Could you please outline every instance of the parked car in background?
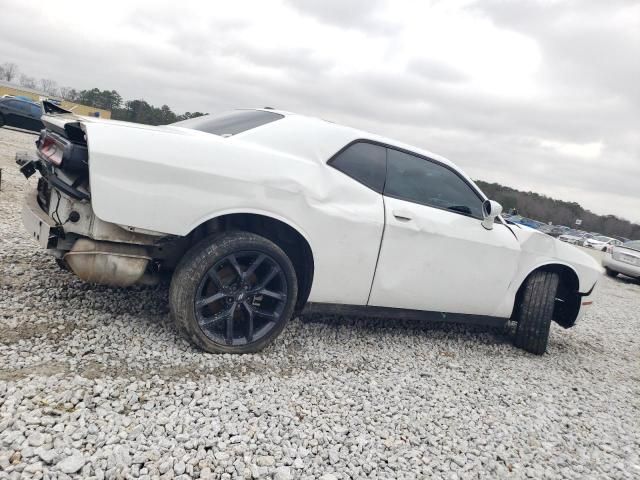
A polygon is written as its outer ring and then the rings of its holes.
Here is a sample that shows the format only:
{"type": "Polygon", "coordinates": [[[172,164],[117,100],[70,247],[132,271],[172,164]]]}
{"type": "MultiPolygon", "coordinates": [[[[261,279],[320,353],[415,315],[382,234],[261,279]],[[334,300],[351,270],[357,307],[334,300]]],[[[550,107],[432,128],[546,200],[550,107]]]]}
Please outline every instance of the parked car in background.
{"type": "Polygon", "coordinates": [[[622,242],[623,244],[631,241],[631,239],[625,237],[617,236],[614,235],[611,237],[622,242]]]}
{"type": "Polygon", "coordinates": [[[27,97],[4,97],[0,99],[0,127],[7,126],[38,132],[44,128],[41,118],[43,111],[42,106],[38,103],[25,99],[27,97]]]}
{"type": "Polygon", "coordinates": [[[566,233],[557,237],[559,240],[568,243],[574,244],[582,238],[578,235],[573,233],[566,233]]]}
{"type": "Polygon", "coordinates": [[[518,215],[510,215],[508,218],[510,222],[518,224],[527,226],[534,229],[539,230],[541,227],[547,225],[543,223],[526,217],[518,215]]]}
{"type": "Polygon", "coordinates": [[[545,229],[545,233],[546,233],[551,236],[557,238],[561,235],[568,232],[570,229],[569,227],[558,225],[551,225],[553,226],[549,226],[549,228],[545,229]]]}
{"type": "Polygon", "coordinates": [[[594,237],[592,235],[583,231],[577,231],[573,230],[559,236],[558,239],[567,243],[574,244],[582,245],[586,239],[594,237]]]}
{"type": "Polygon", "coordinates": [[[566,329],[574,325],[587,304],[603,269],[591,256],[532,229],[503,222],[500,204],[490,200],[453,162],[414,146],[323,120],[270,109],[251,109],[195,118],[167,126],[151,126],[64,114],[42,116],[46,126],[37,143],[36,158],[19,162],[25,176],[40,172],[38,184],[25,199],[22,221],[31,237],[85,281],[126,287],[163,271],[173,272],[168,304],[179,329],[188,339],[208,352],[239,353],[256,352],[275,340],[291,317],[302,312],[327,312],[396,318],[487,323],[503,326],[510,320],[516,321],[515,345],[535,354],[545,353],[552,319],[566,329]]]}
{"type": "Polygon", "coordinates": [[[640,280],[640,240],[625,242],[624,244],[612,247],[611,252],[606,253],[603,259],[603,265],[607,274],[612,277],[623,274],[640,280]]]}
{"type": "Polygon", "coordinates": [[[583,243],[584,247],[592,248],[603,251],[610,251],[611,247],[622,245],[621,241],[610,237],[604,236],[597,236],[590,238],[586,239],[583,243]]]}

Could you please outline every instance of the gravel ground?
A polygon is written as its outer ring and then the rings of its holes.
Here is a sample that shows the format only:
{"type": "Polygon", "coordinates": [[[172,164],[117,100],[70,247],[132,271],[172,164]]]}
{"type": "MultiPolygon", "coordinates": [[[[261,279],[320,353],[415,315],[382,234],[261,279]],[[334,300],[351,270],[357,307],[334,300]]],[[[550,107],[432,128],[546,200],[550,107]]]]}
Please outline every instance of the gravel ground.
{"type": "Polygon", "coordinates": [[[340,479],[357,478],[640,478],[640,284],[629,280],[604,278],[595,304],[578,327],[567,331],[553,325],[548,354],[538,358],[511,347],[508,332],[494,329],[339,317],[317,317],[293,320],[276,343],[259,354],[237,356],[204,354],[190,346],[177,333],[168,316],[167,286],[121,289],[87,285],[57,267],[53,260],[26,236],[20,222],[19,205],[26,183],[13,164],[14,151],[31,147],[33,136],[0,128],[0,167],[4,167],[0,209],[0,478],[276,478],[340,479]]]}

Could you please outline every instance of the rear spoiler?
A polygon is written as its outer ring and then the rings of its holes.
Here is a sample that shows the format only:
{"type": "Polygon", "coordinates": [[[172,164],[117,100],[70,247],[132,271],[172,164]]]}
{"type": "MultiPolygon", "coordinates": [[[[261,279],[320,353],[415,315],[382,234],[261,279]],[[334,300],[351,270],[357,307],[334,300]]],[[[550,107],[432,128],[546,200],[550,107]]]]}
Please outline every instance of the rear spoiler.
{"type": "Polygon", "coordinates": [[[83,126],[81,122],[82,118],[72,113],[58,107],[60,111],[56,113],[46,113],[42,115],[40,119],[44,125],[45,129],[50,130],[70,140],[74,143],[78,143],[86,145],[86,140],[83,126]]]}
{"type": "Polygon", "coordinates": [[[47,100],[43,100],[42,103],[44,110],[45,114],[71,114],[74,113],[61,107],[47,100]]]}

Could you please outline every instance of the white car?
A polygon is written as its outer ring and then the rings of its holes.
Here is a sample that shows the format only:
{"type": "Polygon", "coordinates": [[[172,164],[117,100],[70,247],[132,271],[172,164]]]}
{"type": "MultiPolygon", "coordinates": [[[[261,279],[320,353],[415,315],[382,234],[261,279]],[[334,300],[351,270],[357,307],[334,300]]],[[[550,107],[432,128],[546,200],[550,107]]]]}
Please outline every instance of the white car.
{"type": "Polygon", "coordinates": [[[515,344],[538,355],[546,350],[551,319],[566,328],[574,325],[603,271],[590,256],[539,232],[502,221],[500,205],[487,199],[474,182],[451,162],[435,154],[387,138],[315,118],[269,109],[249,109],[193,119],[167,126],[150,126],[69,115],[44,115],[46,127],[37,143],[37,159],[17,159],[25,176],[40,171],[38,186],[26,197],[22,219],[30,235],[85,281],[120,286],[149,281],[159,272],[173,272],[169,294],[171,313],[186,337],[206,351],[239,353],[258,351],[277,337],[292,316],[302,312],[320,311],[504,325],[510,320],[517,322],[515,344]]]}
{"type": "Polygon", "coordinates": [[[614,277],[621,274],[640,280],[640,240],[626,242],[621,245],[613,247],[611,251],[604,255],[603,262],[607,275],[614,277]]]}
{"type": "Polygon", "coordinates": [[[572,244],[577,244],[582,245],[586,239],[591,238],[593,235],[585,232],[585,233],[564,234],[559,236],[558,239],[561,241],[572,244]]]}
{"type": "Polygon", "coordinates": [[[607,252],[607,251],[611,251],[612,248],[616,246],[622,245],[623,242],[616,239],[605,236],[596,236],[585,240],[584,239],[583,246],[607,252]]]}
{"type": "Polygon", "coordinates": [[[565,234],[558,236],[558,240],[568,243],[573,244],[575,244],[583,241],[583,237],[578,236],[574,234],[565,234]]]}

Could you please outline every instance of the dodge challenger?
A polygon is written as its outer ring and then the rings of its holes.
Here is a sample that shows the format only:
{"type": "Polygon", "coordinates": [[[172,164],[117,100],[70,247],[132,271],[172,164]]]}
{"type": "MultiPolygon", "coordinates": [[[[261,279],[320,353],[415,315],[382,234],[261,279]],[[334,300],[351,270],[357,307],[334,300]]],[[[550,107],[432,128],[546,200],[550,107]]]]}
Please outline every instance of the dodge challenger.
{"type": "Polygon", "coordinates": [[[237,110],[218,115],[208,115],[165,126],[153,126],[83,117],[48,108],[35,151],[15,159],[26,177],[39,173],[37,187],[27,193],[23,208],[23,222],[29,234],[53,255],[58,263],[85,281],[122,287],[151,282],[164,272],[172,273],[169,291],[170,311],[180,331],[193,343],[208,352],[229,353],[257,352],[275,339],[295,314],[319,312],[502,325],[515,322],[514,344],[533,354],[545,353],[552,320],[565,328],[573,327],[588,304],[603,269],[588,254],[532,229],[507,222],[501,217],[501,205],[491,200],[455,165],[443,157],[400,142],[324,120],[269,108],[237,110]]]}

